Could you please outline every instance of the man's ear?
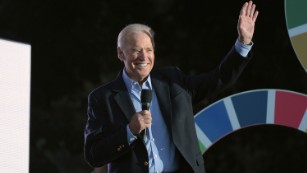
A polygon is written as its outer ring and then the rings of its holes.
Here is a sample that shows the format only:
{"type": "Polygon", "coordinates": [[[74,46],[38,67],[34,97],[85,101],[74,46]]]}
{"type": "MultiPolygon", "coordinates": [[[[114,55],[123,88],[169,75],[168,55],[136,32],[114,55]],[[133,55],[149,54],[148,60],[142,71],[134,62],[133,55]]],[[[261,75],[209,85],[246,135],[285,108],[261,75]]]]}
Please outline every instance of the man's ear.
{"type": "Polygon", "coordinates": [[[124,54],[120,47],[117,47],[117,55],[119,60],[123,62],[125,58],[124,55],[124,54]]]}

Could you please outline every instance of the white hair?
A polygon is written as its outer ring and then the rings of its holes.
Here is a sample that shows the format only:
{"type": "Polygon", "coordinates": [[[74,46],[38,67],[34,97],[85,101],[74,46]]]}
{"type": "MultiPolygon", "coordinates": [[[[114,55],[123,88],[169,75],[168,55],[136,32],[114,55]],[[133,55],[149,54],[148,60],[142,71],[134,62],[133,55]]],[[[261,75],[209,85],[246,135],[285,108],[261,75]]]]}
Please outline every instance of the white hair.
{"type": "Polygon", "coordinates": [[[118,36],[117,42],[117,46],[118,48],[122,48],[124,47],[125,39],[130,34],[135,33],[142,32],[148,35],[151,39],[154,48],[154,32],[149,26],[142,24],[130,24],[121,30],[121,31],[118,36]]]}

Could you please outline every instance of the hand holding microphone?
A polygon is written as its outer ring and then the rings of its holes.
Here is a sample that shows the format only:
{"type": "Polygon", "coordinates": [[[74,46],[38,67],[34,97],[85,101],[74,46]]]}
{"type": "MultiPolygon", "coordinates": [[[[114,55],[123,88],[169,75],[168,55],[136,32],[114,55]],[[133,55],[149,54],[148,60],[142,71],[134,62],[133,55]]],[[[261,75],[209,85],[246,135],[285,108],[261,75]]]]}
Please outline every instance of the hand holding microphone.
{"type": "Polygon", "coordinates": [[[133,134],[139,134],[144,130],[145,136],[146,134],[146,128],[149,128],[151,125],[152,119],[150,111],[149,111],[152,98],[152,91],[148,89],[143,89],[141,93],[141,97],[142,111],[135,113],[130,122],[129,127],[130,129],[133,134]]]}

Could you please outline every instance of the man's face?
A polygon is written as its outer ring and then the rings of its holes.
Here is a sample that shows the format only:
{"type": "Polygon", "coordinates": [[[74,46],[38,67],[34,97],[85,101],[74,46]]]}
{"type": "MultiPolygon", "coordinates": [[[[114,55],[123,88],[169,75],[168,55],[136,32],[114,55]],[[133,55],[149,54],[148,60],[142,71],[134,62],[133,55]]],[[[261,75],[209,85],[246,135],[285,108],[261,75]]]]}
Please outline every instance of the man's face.
{"type": "Polygon", "coordinates": [[[152,42],[150,36],[145,33],[141,32],[136,32],[138,33],[133,33],[128,36],[124,41],[124,46],[121,47],[123,48],[118,48],[118,57],[123,63],[124,61],[125,68],[127,73],[130,78],[141,83],[144,82],[152,69],[154,65],[154,50],[152,42]]]}

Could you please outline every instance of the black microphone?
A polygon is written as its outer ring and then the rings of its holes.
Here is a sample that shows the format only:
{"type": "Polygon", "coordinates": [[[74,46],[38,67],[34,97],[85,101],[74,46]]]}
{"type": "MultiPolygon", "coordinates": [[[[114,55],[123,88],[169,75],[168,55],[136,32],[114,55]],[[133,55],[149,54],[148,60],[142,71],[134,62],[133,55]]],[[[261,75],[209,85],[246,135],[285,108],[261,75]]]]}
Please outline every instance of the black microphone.
{"type": "Polygon", "coordinates": [[[149,110],[150,108],[150,106],[152,98],[152,91],[149,89],[142,89],[141,94],[141,98],[142,110],[149,110]]]}
{"type": "MultiPolygon", "coordinates": [[[[152,91],[149,89],[142,89],[141,94],[141,100],[142,110],[149,110],[150,108],[150,106],[152,98],[152,91]]],[[[142,137],[143,135],[144,140],[146,139],[144,138],[146,135],[146,129],[144,129],[141,133],[142,137]]]]}

